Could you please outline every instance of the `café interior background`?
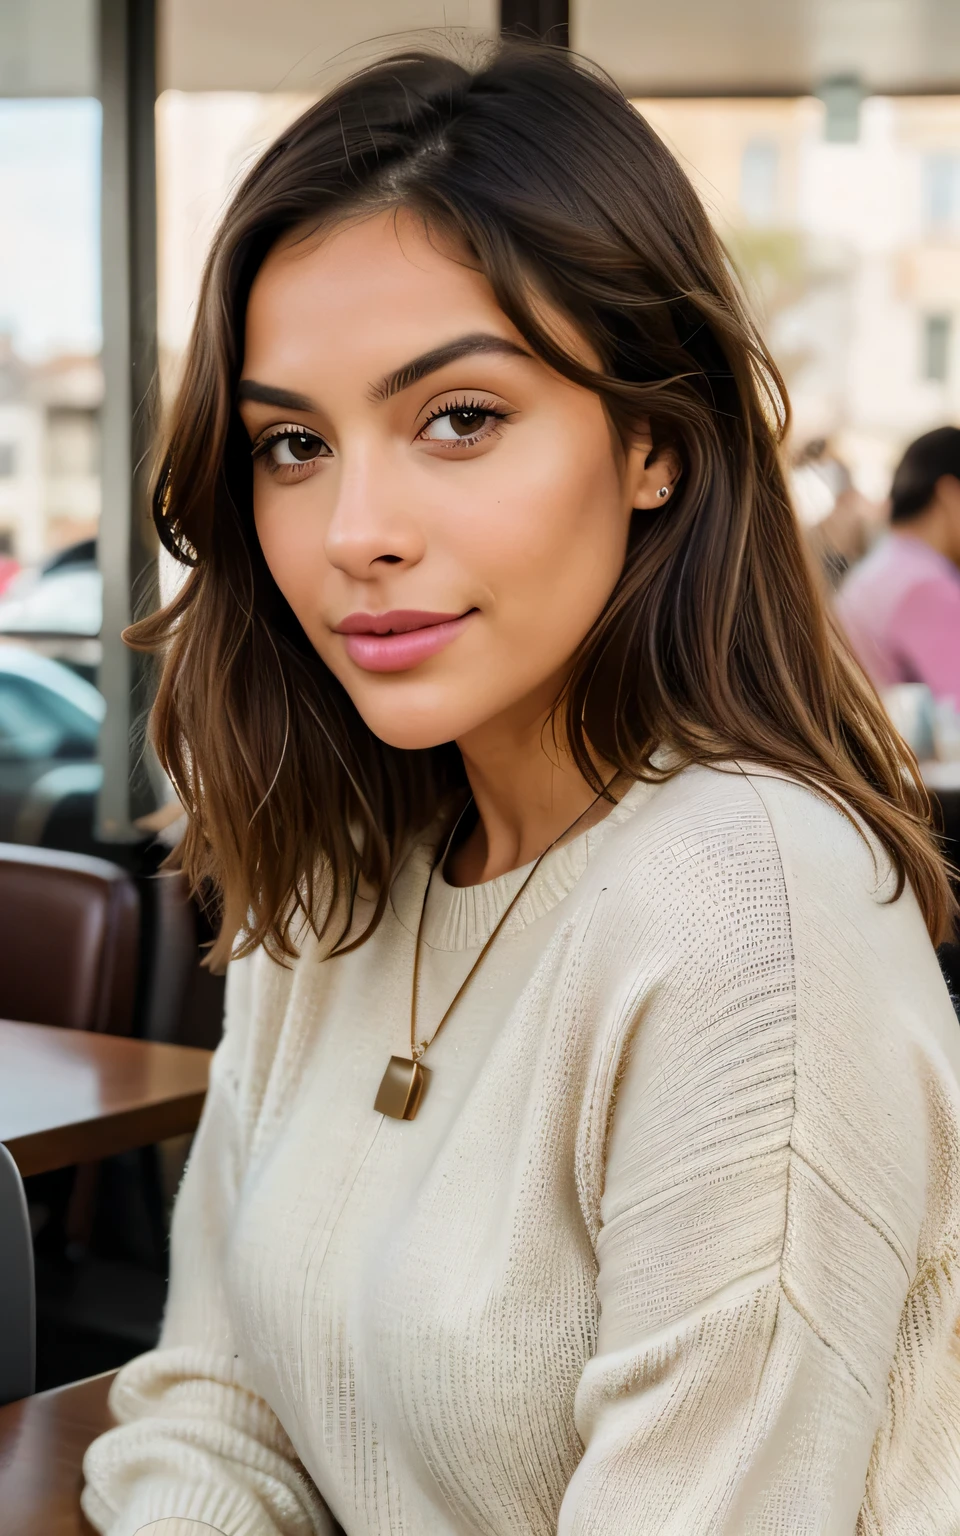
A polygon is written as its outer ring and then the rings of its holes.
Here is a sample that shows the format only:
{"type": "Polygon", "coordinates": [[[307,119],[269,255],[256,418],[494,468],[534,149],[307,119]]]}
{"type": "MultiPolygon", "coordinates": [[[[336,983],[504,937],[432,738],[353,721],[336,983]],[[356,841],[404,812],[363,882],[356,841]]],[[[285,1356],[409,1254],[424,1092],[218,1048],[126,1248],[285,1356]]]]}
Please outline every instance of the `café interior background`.
{"type": "MultiPolygon", "coordinates": [[[[452,47],[468,55],[509,25],[564,41],[608,70],[680,158],[705,200],[790,389],[794,423],[783,450],[798,512],[830,589],[885,536],[890,474],[905,446],[928,429],[960,422],[960,7],[955,0],[532,0],[54,0],[5,0],[0,7],[0,845],[104,857],[137,890],[138,971],[126,1028],[143,1041],[210,1048],[219,1034],[223,983],[198,964],[211,931],[203,911],[152,878],[176,835],[179,807],[143,740],[151,677],[120,641],[121,628],[177,576],[159,558],[145,503],[154,427],[177,382],[211,234],[240,176],[275,135],[344,73],[411,39],[452,47]]],[[[103,1160],[95,1184],[62,1167],[26,1189],[37,1259],[38,1385],[51,1386],[116,1366],[155,1341],[164,1296],[168,1212],[186,1150],[185,1139],[103,1160]]],[[[960,849],[960,700],[938,700],[911,683],[888,694],[888,708],[914,745],[960,849]]],[[[960,948],[951,973],[960,988],[960,948]]]]}

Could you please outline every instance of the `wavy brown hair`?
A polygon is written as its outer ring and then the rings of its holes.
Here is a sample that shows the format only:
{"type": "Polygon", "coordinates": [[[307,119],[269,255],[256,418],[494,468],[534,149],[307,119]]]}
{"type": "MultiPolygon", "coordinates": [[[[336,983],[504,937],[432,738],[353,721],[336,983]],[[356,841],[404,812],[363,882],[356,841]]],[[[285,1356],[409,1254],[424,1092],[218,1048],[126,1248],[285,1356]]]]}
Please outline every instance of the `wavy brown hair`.
{"type": "Polygon", "coordinates": [[[656,134],[605,76],[562,50],[500,44],[474,69],[430,51],[408,51],[356,74],[308,110],[250,170],[225,214],[207,264],[192,338],[156,485],[155,515],[162,542],[192,570],[172,603],[127,631],[130,643],[164,658],[152,724],[155,746],[189,816],[178,857],[196,886],[212,883],[223,894],[223,925],[213,964],[263,943],[277,956],[295,953],[293,925],[305,919],[322,936],[337,911],[349,922],[360,879],[378,896],[368,934],[379,919],[406,842],[466,780],[455,745],[403,752],[378,740],[310,645],[267,569],[254,529],[250,445],[236,410],[248,294],[261,263],[279,237],[366,209],[405,206],[457,241],[488,279],[502,309],[533,349],[560,374],[597,393],[624,438],[641,415],[681,459],[676,495],[659,513],[637,515],[620,581],[577,656],[554,715],[583,774],[598,790],[597,757],[635,778],[663,778],[650,759],[659,743],[675,747],[674,767],[744,760],[786,774],[830,797],[874,832],[897,870],[897,897],[910,882],[935,943],[950,930],[953,902],[915,762],[827,618],[785,487],[778,450],[788,412],[780,377],[744,307],[723,250],[687,177],[656,134]],[[572,320],[602,362],[596,372],[566,353],[537,316],[543,297],[572,320]]]}

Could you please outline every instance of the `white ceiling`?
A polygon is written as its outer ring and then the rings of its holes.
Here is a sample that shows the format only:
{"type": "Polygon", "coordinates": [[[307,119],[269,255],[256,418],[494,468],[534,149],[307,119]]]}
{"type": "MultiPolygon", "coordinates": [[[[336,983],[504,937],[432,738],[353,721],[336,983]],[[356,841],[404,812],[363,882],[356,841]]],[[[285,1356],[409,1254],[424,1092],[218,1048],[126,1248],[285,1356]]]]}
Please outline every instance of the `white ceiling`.
{"type": "Polygon", "coordinates": [[[960,90],[960,0],[666,0],[571,0],[572,45],[605,67],[631,95],[812,93],[826,77],[848,74],[859,75],[867,91],[904,93],[960,90]]]}
{"type": "Polygon", "coordinates": [[[0,0],[0,97],[31,97],[93,95],[96,91],[95,0],[0,0]]]}
{"type": "Polygon", "coordinates": [[[498,26],[499,0],[161,0],[158,69],[160,87],[199,91],[223,89],[284,92],[319,89],[344,72],[415,37],[424,42],[447,31],[461,34],[462,44],[492,35],[498,26]]]}
{"type": "MultiPolygon", "coordinates": [[[[960,0],[570,0],[572,45],[604,66],[633,95],[807,93],[831,75],[858,74],[868,92],[960,92],[960,0]]],[[[464,42],[491,36],[497,27],[499,0],[160,0],[159,86],[188,90],[288,91],[322,89],[335,75],[412,37],[428,38],[449,29],[464,42]]],[[[96,0],[0,0],[0,96],[87,95],[96,91],[94,28],[96,0]]]]}

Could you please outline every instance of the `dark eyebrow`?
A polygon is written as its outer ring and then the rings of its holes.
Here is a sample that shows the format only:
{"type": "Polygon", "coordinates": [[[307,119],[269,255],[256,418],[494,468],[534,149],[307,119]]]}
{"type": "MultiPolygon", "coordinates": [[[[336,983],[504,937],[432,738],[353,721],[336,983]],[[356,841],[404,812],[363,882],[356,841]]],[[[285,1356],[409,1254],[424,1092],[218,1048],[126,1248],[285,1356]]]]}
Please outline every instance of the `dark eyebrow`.
{"type": "Polygon", "coordinates": [[[447,365],[464,357],[484,353],[498,353],[531,358],[533,354],[523,347],[503,337],[489,333],[472,333],[427,351],[386,376],[369,390],[370,398],[376,401],[384,401],[447,365]]]}
{"type": "Polygon", "coordinates": [[[237,400],[247,400],[290,410],[317,414],[317,406],[309,397],[261,383],[251,379],[244,379],[238,385],[237,400]]]}

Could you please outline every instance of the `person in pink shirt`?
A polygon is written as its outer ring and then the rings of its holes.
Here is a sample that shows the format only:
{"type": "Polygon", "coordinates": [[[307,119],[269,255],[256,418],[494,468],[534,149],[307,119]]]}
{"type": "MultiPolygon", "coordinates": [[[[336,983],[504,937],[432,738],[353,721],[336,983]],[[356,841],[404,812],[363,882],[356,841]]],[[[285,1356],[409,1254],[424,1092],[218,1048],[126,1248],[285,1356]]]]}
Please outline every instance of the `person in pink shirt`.
{"type": "Polygon", "coordinates": [[[891,531],[848,575],[836,598],[836,612],[858,659],[879,690],[905,681],[925,683],[937,698],[952,698],[960,708],[960,429],[946,426],[923,435],[908,447],[894,475],[891,496],[891,531]]]}

